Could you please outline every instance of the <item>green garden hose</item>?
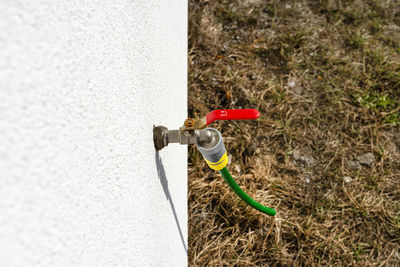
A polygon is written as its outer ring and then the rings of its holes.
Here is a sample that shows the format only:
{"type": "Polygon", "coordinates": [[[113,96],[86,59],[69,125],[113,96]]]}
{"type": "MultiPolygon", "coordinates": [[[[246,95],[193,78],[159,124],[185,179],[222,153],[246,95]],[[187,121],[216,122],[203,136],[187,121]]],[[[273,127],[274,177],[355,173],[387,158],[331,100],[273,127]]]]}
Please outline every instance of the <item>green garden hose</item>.
{"type": "Polygon", "coordinates": [[[222,176],[231,189],[244,201],[250,206],[257,210],[258,210],[266,214],[273,216],[276,214],[276,210],[262,205],[254,200],[246,194],[234,180],[226,167],[225,167],[219,171],[222,176]]]}
{"type": "Polygon", "coordinates": [[[257,202],[246,194],[239,186],[232,177],[226,167],[228,163],[228,159],[226,150],[223,141],[221,133],[217,130],[213,128],[208,128],[204,130],[209,132],[208,138],[205,140],[196,144],[198,149],[202,154],[207,163],[211,169],[218,170],[231,189],[244,201],[253,208],[262,212],[269,215],[273,216],[277,213],[274,209],[264,206],[257,202]]]}

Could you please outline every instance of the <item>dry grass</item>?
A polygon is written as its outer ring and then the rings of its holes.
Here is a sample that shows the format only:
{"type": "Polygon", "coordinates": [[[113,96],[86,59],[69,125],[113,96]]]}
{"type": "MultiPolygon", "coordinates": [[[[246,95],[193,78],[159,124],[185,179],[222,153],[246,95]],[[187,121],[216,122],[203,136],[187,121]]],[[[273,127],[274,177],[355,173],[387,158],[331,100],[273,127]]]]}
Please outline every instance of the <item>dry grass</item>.
{"type": "Polygon", "coordinates": [[[199,1],[191,0],[189,4],[189,116],[201,116],[214,109],[257,108],[262,116],[256,121],[236,121],[214,123],[213,126],[221,130],[231,159],[229,168],[237,181],[247,193],[261,203],[277,209],[278,215],[273,218],[249,208],[230,190],[218,173],[208,168],[195,148],[189,148],[189,256],[191,266],[328,266],[400,266],[400,37],[400,6],[397,1],[324,0],[316,1],[263,1],[259,0],[225,1],[199,1]],[[357,158],[370,152],[375,156],[371,165],[359,165],[357,158]]]}

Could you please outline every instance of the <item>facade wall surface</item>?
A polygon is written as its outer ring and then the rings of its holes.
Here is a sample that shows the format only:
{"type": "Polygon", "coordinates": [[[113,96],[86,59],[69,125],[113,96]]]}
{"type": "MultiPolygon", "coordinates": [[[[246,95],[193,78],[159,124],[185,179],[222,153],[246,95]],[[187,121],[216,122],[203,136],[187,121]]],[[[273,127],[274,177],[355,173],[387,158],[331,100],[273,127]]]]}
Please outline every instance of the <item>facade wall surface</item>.
{"type": "Polygon", "coordinates": [[[0,249],[0,266],[187,266],[187,150],[185,146],[171,145],[155,154],[152,137],[153,124],[177,129],[184,121],[187,111],[187,2],[181,0],[131,1],[118,0],[102,1],[41,0],[33,1],[0,1],[0,249]]]}

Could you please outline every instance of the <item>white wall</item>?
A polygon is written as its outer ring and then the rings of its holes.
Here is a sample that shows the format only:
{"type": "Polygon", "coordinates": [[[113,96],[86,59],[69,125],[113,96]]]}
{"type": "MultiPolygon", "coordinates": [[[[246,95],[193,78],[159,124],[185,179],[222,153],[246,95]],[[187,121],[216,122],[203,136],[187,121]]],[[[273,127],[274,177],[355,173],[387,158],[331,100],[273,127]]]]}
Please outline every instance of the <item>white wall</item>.
{"type": "Polygon", "coordinates": [[[180,127],[186,117],[187,33],[187,2],[182,0],[130,1],[123,0],[101,1],[42,0],[28,1],[0,1],[0,266],[187,266],[187,254],[187,153],[186,146],[170,145],[157,155],[153,147],[152,134],[153,124],[166,126],[171,129],[180,127]]]}

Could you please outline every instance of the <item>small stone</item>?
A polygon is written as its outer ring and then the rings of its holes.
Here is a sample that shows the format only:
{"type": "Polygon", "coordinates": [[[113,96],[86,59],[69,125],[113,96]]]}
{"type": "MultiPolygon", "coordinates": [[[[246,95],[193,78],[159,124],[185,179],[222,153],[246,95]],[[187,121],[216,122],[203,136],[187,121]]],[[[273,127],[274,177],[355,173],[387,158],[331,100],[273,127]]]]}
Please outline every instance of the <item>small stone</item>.
{"type": "Polygon", "coordinates": [[[255,74],[253,73],[246,76],[251,80],[255,80],[259,77],[255,74]]]}
{"type": "Polygon", "coordinates": [[[239,166],[235,164],[234,166],[234,170],[238,173],[241,173],[241,170],[239,166]]]}
{"type": "Polygon", "coordinates": [[[352,178],[348,176],[344,176],[346,177],[343,177],[344,182],[348,183],[352,181],[352,178]]]}
{"type": "Polygon", "coordinates": [[[359,164],[360,163],[364,165],[370,166],[375,160],[375,159],[374,155],[370,152],[365,154],[364,154],[358,157],[359,164]]]}
{"type": "Polygon", "coordinates": [[[346,162],[349,169],[353,171],[356,171],[361,169],[361,166],[359,162],[355,160],[349,160],[346,162]]]}
{"type": "Polygon", "coordinates": [[[310,184],[310,179],[309,178],[305,178],[305,182],[308,184],[310,184]]]}
{"type": "Polygon", "coordinates": [[[212,77],[211,79],[211,83],[214,85],[218,85],[219,83],[215,77],[212,77]]]}
{"type": "Polygon", "coordinates": [[[303,92],[303,89],[301,85],[300,86],[300,81],[296,78],[295,77],[291,77],[288,82],[288,87],[294,94],[299,95],[303,92]]]}
{"type": "Polygon", "coordinates": [[[306,167],[306,168],[314,166],[316,164],[316,160],[313,157],[302,152],[297,150],[293,152],[293,157],[295,161],[296,164],[306,167]]]}
{"type": "Polygon", "coordinates": [[[263,28],[266,29],[270,27],[271,25],[268,21],[264,23],[263,28]]]}

